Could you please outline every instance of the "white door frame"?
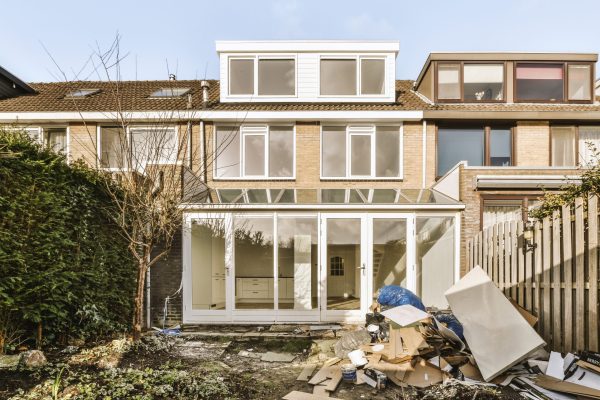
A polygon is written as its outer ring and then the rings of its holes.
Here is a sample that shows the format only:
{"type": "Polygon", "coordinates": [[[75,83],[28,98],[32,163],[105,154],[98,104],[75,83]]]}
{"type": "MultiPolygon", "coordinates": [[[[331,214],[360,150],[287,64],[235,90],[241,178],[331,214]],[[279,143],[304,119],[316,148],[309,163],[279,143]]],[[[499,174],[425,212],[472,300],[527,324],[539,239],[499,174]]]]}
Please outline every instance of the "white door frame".
{"type": "Polygon", "coordinates": [[[183,322],[192,324],[201,322],[204,323],[220,323],[232,321],[232,312],[234,297],[234,290],[232,277],[233,256],[232,252],[233,248],[232,213],[186,213],[184,217],[182,233],[182,253],[183,263],[182,280],[183,322]],[[195,310],[192,308],[193,282],[191,259],[192,246],[191,237],[191,233],[192,221],[199,219],[224,219],[225,228],[225,310],[195,310]]]}
{"type": "Polygon", "coordinates": [[[367,235],[367,213],[358,213],[340,212],[338,213],[321,213],[320,225],[321,229],[320,246],[321,250],[320,259],[320,275],[321,297],[321,321],[350,322],[363,322],[369,306],[367,282],[368,280],[367,235]],[[329,310],[327,306],[327,288],[328,270],[327,247],[327,221],[330,219],[352,219],[359,220],[361,224],[360,241],[360,259],[359,263],[361,271],[360,276],[361,281],[360,284],[361,293],[359,310],[329,310]]]}

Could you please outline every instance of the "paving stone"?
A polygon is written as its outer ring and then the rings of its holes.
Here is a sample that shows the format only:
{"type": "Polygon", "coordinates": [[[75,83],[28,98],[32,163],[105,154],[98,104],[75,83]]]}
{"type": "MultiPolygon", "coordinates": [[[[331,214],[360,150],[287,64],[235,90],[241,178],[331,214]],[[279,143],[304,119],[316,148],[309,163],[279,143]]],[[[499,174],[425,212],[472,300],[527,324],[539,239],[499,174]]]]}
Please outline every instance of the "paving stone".
{"type": "Polygon", "coordinates": [[[261,358],[261,361],[272,362],[282,362],[289,363],[293,361],[296,357],[295,355],[287,353],[283,353],[267,352],[266,354],[265,352],[261,358]]]}

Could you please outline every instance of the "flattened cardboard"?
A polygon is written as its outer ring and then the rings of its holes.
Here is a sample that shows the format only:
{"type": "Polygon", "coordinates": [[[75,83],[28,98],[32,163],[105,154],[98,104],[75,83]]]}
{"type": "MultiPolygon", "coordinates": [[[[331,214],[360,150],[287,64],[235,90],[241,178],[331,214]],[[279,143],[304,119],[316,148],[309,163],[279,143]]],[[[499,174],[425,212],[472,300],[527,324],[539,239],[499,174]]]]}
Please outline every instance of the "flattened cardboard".
{"type": "MultiPolygon", "coordinates": [[[[420,331],[414,327],[404,327],[398,329],[402,341],[404,353],[411,355],[418,355],[420,349],[425,349],[429,347],[425,339],[420,331]]],[[[400,354],[397,351],[396,355],[400,354]]]]}
{"type": "Polygon", "coordinates": [[[444,374],[438,367],[420,358],[414,365],[414,371],[406,372],[403,378],[403,382],[411,386],[423,388],[443,382],[444,374]]]}
{"type": "Polygon", "coordinates": [[[586,396],[595,399],[600,399],[600,390],[590,388],[570,382],[564,381],[545,375],[540,375],[534,379],[535,384],[539,385],[541,387],[549,390],[567,393],[572,394],[578,396],[586,396]]]}
{"type": "Polygon", "coordinates": [[[519,305],[518,303],[511,298],[508,298],[511,303],[529,324],[529,325],[533,327],[538,322],[538,318],[519,305]]]}
{"type": "Polygon", "coordinates": [[[324,381],[328,378],[329,372],[329,367],[324,366],[307,382],[312,385],[317,385],[324,381]]]}
{"type": "Polygon", "coordinates": [[[423,320],[430,318],[430,314],[427,313],[409,304],[406,304],[383,311],[380,313],[393,322],[397,324],[401,327],[405,327],[416,323],[423,320]]]}
{"type": "Polygon", "coordinates": [[[315,385],[313,388],[313,394],[316,395],[325,397],[329,398],[330,396],[329,390],[328,392],[325,387],[326,386],[319,385],[315,385]]]}
{"type": "Polygon", "coordinates": [[[370,363],[364,367],[367,369],[374,369],[384,373],[391,372],[396,372],[403,371],[401,372],[413,371],[414,369],[410,362],[398,363],[397,364],[385,362],[380,362],[376,363],[370,363]]]}
{"type": "Polygon", "coordinates": [[[525,359],[546,344],[543,340],[511,304],[480,267],[475,267],[445,293],[446,297],[455,316],[463,326],[465,339],[475,359],[485,381],[489,381],[512,366],[525,359]]]}
{"type": "Polygon", "coordinates": [[[483,381],[483,378],[480,371],[479,371],[478,367],[470,362],[467,363],[459,367],[460,372],[461,371],[465,378],[478,381],[483,381]]]}
{"type": "Polygon", "coordinates": [[[297,391],[292,391],[286,395],[281,399],[286,400],[341,400],[341,399],[325,396],[316,395],[314,394],[297,391]]]}

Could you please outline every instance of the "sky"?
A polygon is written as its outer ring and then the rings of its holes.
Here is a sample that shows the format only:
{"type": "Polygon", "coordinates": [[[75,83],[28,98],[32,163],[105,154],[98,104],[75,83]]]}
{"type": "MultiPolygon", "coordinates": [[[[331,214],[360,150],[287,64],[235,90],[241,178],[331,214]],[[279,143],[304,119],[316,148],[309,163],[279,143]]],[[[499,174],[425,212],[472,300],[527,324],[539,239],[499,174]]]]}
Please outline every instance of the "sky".
{"type": "Polygon", "coordinates": [[[27,82],[54,81],[68,79],[83,79],[96,80],[103,77],[89,60],[94,53],[106,51],[118,35],[120,39],[121,79],[167,79],[170,72],[176,74],[178,79],[218,78],[218,60],[215,49],[215,40],[298,40],[333,39],[398,40],[400,44],[396,73],[398,79],[415,79],[430,51],[535,51],[600,52],[600,1],[596,0],[364,0],[231,0],[196,1],[70,0],[5,1],[0,29],[0,65],[27,82]]]}

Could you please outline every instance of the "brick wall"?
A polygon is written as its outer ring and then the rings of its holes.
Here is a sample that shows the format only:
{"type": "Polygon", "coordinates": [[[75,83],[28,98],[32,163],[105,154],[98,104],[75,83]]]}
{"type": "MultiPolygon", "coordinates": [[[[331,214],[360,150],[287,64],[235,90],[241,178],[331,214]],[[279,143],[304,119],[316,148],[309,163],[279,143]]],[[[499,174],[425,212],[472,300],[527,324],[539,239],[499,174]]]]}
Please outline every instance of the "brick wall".
{"type": "Polygon", "coordinates": [[[548,166],[550,157],[550,130],[548,122],[518,122],[515,131],[515,154],[517,166],[548,166]]]}

